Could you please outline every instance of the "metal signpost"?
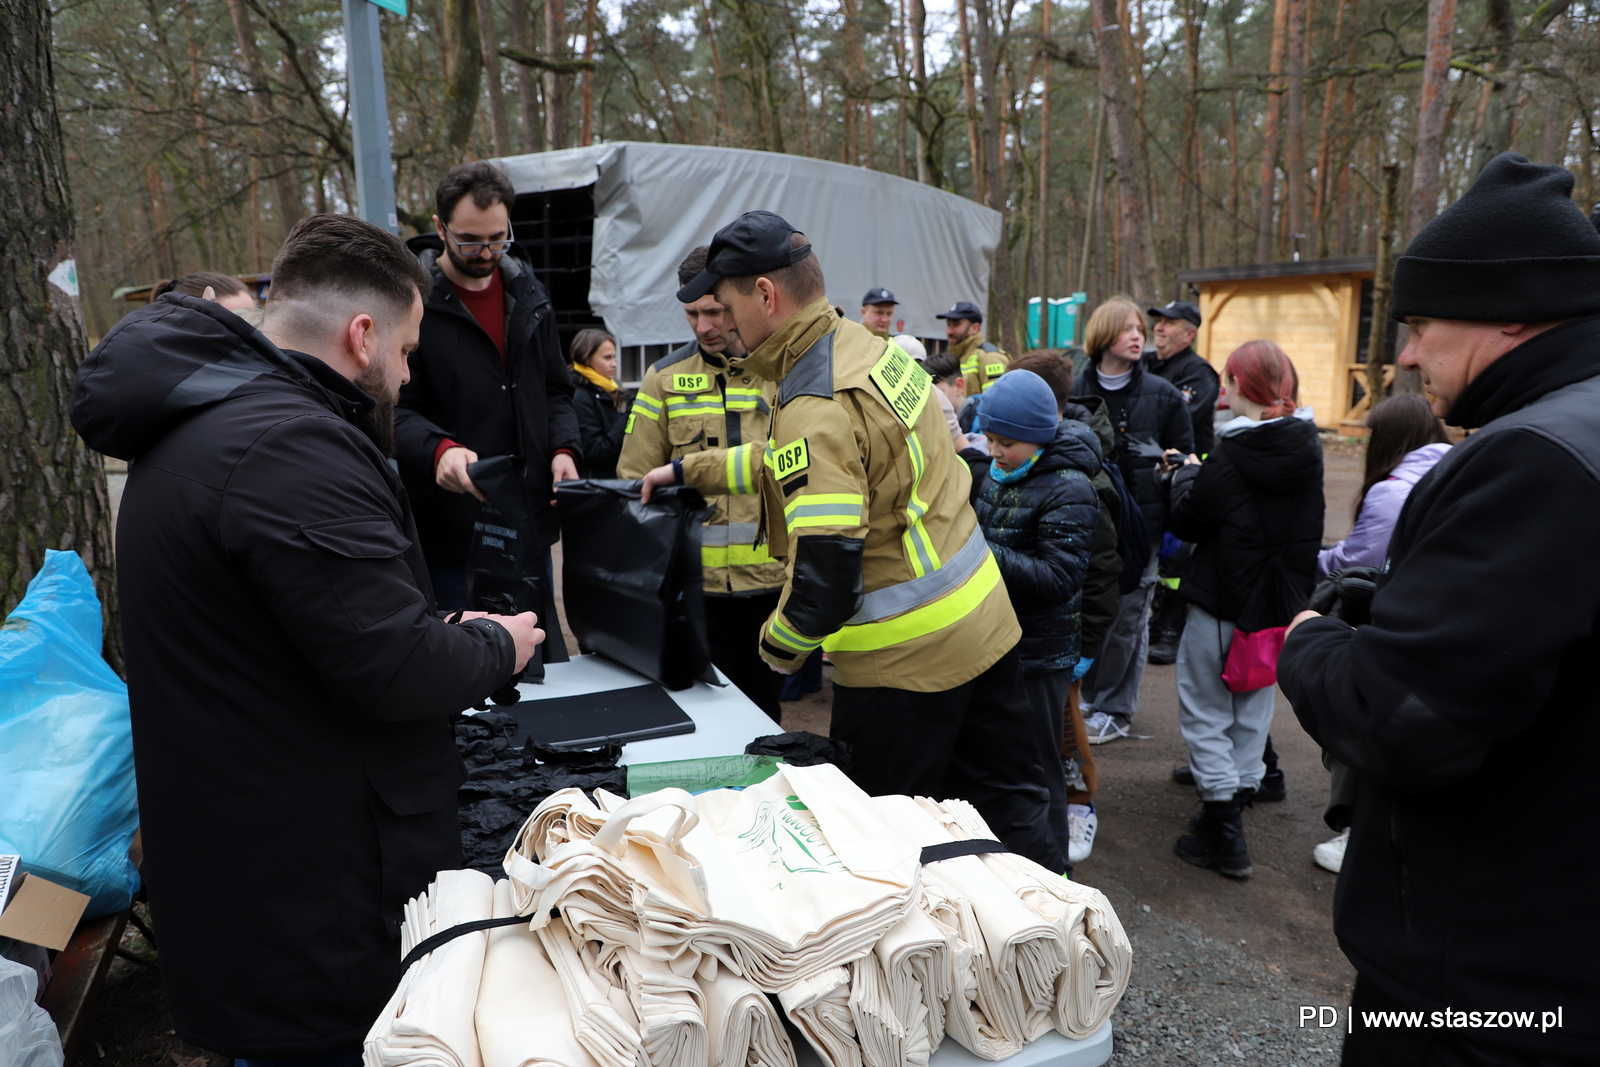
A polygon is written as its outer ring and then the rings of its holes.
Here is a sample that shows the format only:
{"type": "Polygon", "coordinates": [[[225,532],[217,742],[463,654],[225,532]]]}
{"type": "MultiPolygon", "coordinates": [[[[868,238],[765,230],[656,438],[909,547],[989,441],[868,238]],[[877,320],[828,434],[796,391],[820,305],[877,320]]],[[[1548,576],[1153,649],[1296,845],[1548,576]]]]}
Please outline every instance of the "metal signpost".
{"type": "Polygon", "coordinates": [[[347,50],[347,75],[355,160],[357,199],[356,212],[360,218],[399,234],[395,200],[378,11],[379,6],[405,17],[406,0],[342,0],[347,50]]]}

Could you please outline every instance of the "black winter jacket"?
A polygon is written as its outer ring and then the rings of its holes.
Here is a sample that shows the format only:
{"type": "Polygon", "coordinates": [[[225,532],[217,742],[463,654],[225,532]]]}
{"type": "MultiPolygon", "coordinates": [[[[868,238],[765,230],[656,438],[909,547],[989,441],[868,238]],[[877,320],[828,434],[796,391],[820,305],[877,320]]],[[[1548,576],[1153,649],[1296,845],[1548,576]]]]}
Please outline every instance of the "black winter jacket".
{"type": "Polygon", "coordinates": [[[1593,676],[1600,654],[1600,487],[1600,315],[1573,321],[1535,337],[1486,368],[1456,399],[1447,421],[1479,431],[1451,450],[1413,489],[1397,523],[1371,610],[1371,624],[1354,629],[1332,618],[1310,619],[1289,637],[1279,663],[1279,681],[1307,732],[1357,775],[1354,821],[1335,899],[1335,932],[1360,975],[1403,1004],[1418,1009],[1565,1011],[1561,1028],[1473,1029],[1472,1040],[1542,1056],[1592,1059],[1600,1047],[1599,960],[1600,812],[1600,693],[1593,676]],[[1507,781],[1514,782],[1513,800],[1501,801],[1507,781]]]}
{"type": "MultiPolygon", "coordinates": [[[[1100,503],[1089,569],[1084,582],[1081,613],[1080,657],[1096,658],[1120,608],[1121,596],[1120,585],[1123,563],[1119,550],[1118,518],[1121,506],[1120,494],[1103,464],[1092,480],[1100,503]]],[[[1066,405],[1063,417],[1088,426],[1095,434],[1099,457],[1114,454],[1115,437],[1101,396],[1076,397],[1066,405]]]]}
{"type": "Polygon", "coordinates": [[[1018,647],[1025,677],[1072,669],[1078,659],[1082,592],[1094,542],[1099,503],[1091,478],[1100,471],[1099,447],[1092,431],[1081,423],[1063,419],[1054,441],[1042,449],[1029,474],[1019,481],[1001,485],[989,476],[989,458],[969,449],[965,454],[974,470],[973,502],[980,526],[998,564],[1023,630],[1018,647]]]}
{"type": "Polygon", "coordinates": [[[1172,477],[1168,529],[1196,546],[1179,590],[1181,595],[1221,620],[1238,621],[1270,557],[1279,554],[1295,587],[1309,598],[1324,525],[1323,452],[1314,423],[1290,416],[1222,434],[1204,464],[1182,466],[1172,477]]]}
{"type": "Polygon", "coordinates": [[[1190,414],[1194,439],[1194,452],[1203,457],[1208,454],[1214,443],[1214,421],[1220,390],[1219,377],[1215,369],[1190,347],[1164,361],[1151,351],[1142,361],[1147,370],[1172,384],[1179,392],[1190,414]]]}
{"type": "Polygon", "coordinates": [[[615,479],[617,464],[622,447],[627,414],[616,407],[612,396],[574,371],[569,372],[574,392],[572,402],[578,427],[582,453],[579,469],[582,478],[615,479]]]}
{"type": "Polygon", "coordinates": [[[123,319],[79,368],[72,421],[90,447],[131,462],[117,530],[118,576],[144,851],[143,873],[160,936],[162,978],[174,1028],[188,1042],[239,1058],[304,1056],[359,1043],[400,979],[398,933],[402,905],[460,857],[456,791],[464,776],[450,728],[451,715],[482,699],[509,675],[515,657],[508,633],[491,623],[449,626],[438,618],[404,491],[385,457],[359,427],[374,405],[361,391],[318,359],[281,351],[238,316],[209,301],[171,293],[123,319]]]}
{"type": "Polygon", "coordinates": [[[1193,428],[1189,413],[1178,390],[1168,382],[1146,371],[1143,363],[1133,365],[1131,381],[1120,391],[1108,391],[1101,388],[1098,378],[1099,360],[1095,359],[1084,374],[1080,391],[1105,398],[1117,440],[1117,459],[1125,481],[1143,513],[1147,530],[1152,541],[1158,541],[1164,526],[1164,494],[1157,463],[1134,456],[1131,446],[1134,442],[1156,445],[1163,449],[1177,449],[1186,454],[1193,451],[1193,428]]]}
{"type": "Polygon", "coordinates": [[[475,497],[438,488],[434,476],[434,453],[447,436],[484,458],[510,454],[526,459],[525,486],[538,528],[536,545],[549,546],[560,536],[552,501],[551,459],[558,450],[569,449],[581,459],[581,444],[572,402],[573,390],[547,291],[534,275],[526,253],[514,245],[499,266],[506,296],[505,362],[436,263],[444,248],[436,235],[422,235],[406,242],[434,276],[433,290],[427,295],[418,349],[409,358],[411,381],[402,388],[395,419],[397,460],[413,500],[424,552],[431,566],[465,564],[478,505],[475,497]]]}

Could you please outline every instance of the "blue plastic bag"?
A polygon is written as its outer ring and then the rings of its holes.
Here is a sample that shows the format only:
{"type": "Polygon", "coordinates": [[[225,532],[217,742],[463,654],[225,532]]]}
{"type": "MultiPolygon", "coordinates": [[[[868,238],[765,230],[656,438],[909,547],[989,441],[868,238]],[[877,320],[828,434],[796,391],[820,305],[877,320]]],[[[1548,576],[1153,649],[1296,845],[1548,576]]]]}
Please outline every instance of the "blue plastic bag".
{"type": "Polygon", "coordinates": [[[23,869],[91,896],[84,918],[99,917],[128,908],[140,877],[127,853],[138,823],[127,686],[101,658],[102,609],[90,575],[76,552],[47,551],[44,565],[30,583],[26,596],[0,627],[0,854],[20,854],[23,869]]]}

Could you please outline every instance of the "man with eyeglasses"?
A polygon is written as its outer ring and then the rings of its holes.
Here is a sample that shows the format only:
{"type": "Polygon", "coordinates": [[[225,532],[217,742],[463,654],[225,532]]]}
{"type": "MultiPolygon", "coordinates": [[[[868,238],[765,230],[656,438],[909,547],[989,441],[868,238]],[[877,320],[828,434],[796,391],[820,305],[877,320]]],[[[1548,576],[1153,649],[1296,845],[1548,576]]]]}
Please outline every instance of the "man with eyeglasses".
{"type": "MultiPolygon", "coordinates": [[[[419,535],[441,608],[467,608],[467,560],[482,493],[468,474],[468,466],[479,459],[507,455],[521,459],[523,486],[535,526],[524,549],[545,560],[559,533],[552,503],[554,481],[576,478],[579,438],[570,381],[548,292],[534,275],[527,255],[513,243],[509,214],[516,193],[505,174],[488,162],[475,162],[450,169],[436,190],[435,232],[407,241],[434,281],[426,296],[419,347],[410,360],[411,382],[402,389],[396,415],[397,458],[413,500],[419,535]]],[[[544,597],[548,603],[552,581],[544,561],[544,597]]],[[[564,658],[559,648],[550,648],[552,662],[564,658]]]]}

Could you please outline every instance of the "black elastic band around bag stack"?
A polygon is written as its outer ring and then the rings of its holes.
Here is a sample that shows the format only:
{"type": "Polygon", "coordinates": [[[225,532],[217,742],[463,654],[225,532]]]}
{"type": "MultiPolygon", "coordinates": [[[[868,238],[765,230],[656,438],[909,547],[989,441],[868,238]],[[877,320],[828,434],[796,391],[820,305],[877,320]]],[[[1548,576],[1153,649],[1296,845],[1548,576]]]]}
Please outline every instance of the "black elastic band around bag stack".
{"type": "Polygon", "coordinates": [[[415,946],[402,960],[402,973],[408,970],[415,962],[445,944],[461,936],[474,932],[526,923],[530,921],[528,916],[512,916],[500,918],[470,921],[446,929],[427,938],[415,946]]]}
{"type": "Polygon", "coordinates": [[[920,863],[925,865],[951,859],[984,854],[1007,853],[1012,851],[999,841],[982,839],[968,839],[970,840],[948,842],[924,847],[921,852],[920,863]]]}

